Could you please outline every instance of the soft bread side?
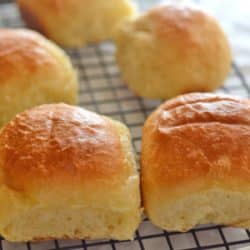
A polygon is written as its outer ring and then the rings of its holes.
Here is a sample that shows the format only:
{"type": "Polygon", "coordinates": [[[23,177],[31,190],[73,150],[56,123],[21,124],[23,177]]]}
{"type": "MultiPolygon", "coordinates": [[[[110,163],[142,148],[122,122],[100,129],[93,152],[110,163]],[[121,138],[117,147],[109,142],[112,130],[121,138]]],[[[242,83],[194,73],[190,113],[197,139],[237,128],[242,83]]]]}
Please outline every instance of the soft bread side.
{"type": "Polygon", "coordinates": [[[177,97],[161,105],[145,122],[143,134],[141,164],[142,162],[142,179],[143,201],[146,212],[153,223],[167,230],[187,231],[198,224],[211,223],[249,227],[250,208],[250,100],[224,95],[194,93],[177,97]]]}
{"type": "Polygon", "coordinates": [[[141,212],[140,208],[139,179],[136,169],[135,161],[128,130],[123,124],[80,108],[62,104],[52,104],[37,107],[19,114],[3,128],[0,134],[0,200],[2,204],[0,211],[0,234],[9,241],[32,241],[46,239],[89,239],[110,238],[122,240],[133,238],[133,234],[139,224],[141,212]]]}

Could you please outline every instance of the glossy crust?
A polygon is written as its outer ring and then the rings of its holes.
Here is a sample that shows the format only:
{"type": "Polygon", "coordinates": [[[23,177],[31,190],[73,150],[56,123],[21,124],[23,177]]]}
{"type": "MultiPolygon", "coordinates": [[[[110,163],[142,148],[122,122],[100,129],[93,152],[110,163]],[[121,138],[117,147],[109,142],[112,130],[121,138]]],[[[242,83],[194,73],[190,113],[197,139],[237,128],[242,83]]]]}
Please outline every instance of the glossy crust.
{"type": "Polygon", "coordinates": [[[1,134],[2,155],[5,163],[3,167],[5,185],[13,189],[21,192],[34,190],[34,185],[40,187],[42,182],[54,184],[57,182],[66,184],[69,180],[71,185],[78,182],[82,184],[109,178],[117,178],[119,173],[128,174],[121,163],[123,156],[120,143],[119,135],[116,133],[115,128],[110,121],[98,115],[82,109],[61,104],[61,105],[42,106],[30,110],[18,115],[6,126],[1,134]]]}
{"type": "Polygon", "coordinates": [[[28,26],[39,31],[62,46],[71,47],[76,47],[81,46],[88,42],[98,42],[102,40],[111,39],[113,36],[113,32],[116,25],[134,13],[135,9],[130,0],[111,0],[107,1],[99,0],[94,0],[90,1],[86,0],[38,0],[34,2],[33,0],[17,0],[23,19],[25,20],[28,26]]]}
{"type": "Polygon", "coordinates": [[[139,95],[151,98],[159,98],[166,99],[181,94],[197,91],[201,92],[206,91],[211,91],[221,86],[230,70],[231,58],[231,54],[229,44],[225,35],[217,21],[211,16],[202,10],[192,5],[174,4],[156,6],[140,16],[132,18],[121,25],[116,35],[117,51],[117,60],[121,69],[121,73],[125,81],[132,90],[139,95]]]}
{"type": "MultiPolygon", "coordinates": [[[[1,183],[0,190],[6,189],[12,195],[16,196],[14,203],[8,196],[6,202],[10,209],[6,211],[2,208],[0,215],[1,220],[0,227],[1,234],[11,241],[23,241],[47,238],[96,238],[103,237],[107,238],[126,239],[131,238],[135,229],[139,223],[140,211],[139,182],[128,131],[124,125],[83,109],[63,104],[53,104],[49,105],[43,105],[21,113],[5,126],[0,135],[0,161],[1,183]],[[60,224],[46,224],[46,219],[39,219],[54,213],[62,220],[60,224]],[[35,229],[18,231],[19,227],[31,223],[30,218],[37,216],[36,222],[32,222],[35,229]],[[84,219],[86,215],[88,225],[76,225],[84,219]],[[102,218],[110,218],[109,224],[102,225],[102,218]],[[66,212],[72,221],[67,221],[66,212]],[[99,228],[92,230],[97,225],[94,223],[99,223],[99,228]],[[60,225],[66,223],[65,228],[60,225]]],[[[0,192],[0,200],[6,196],[0,192]]]]}
{"type": "Polygon", "coordinates": [[[78,89],[77,76],[68,57],[61,49],[37,33],[35,32],[23,29],[0,29],[0,116],[0,126],[10,120],[15,114],[33,106],[46,103],[57,102],[64,102],[74,104],[77,102],[77,91],[78,89]]]}
{"type": "Polygon", "coordinates": [[[200,223],[242,224],[250,219],[249,212],[244,213],[250,205],[250,100],[224,95],[194,93],[181,96],[164,103],[148,118],[144,125],[141,162],[142,166],[142,185],[145,210],[151,220],[157,225],[166,229],[185,231],[200,223]],[[224,208],[216,207],[227,203],[228,197],[232,197],[231,204],[224,208]],[[234,204],[238,204],[241,196],[244,200],[239,207],[232,212],[234,204]],[[229,215],[229,218],[222,218],[220,214],[229,215]],[[220,200],[215,199],[220,196],[220,200]]]}

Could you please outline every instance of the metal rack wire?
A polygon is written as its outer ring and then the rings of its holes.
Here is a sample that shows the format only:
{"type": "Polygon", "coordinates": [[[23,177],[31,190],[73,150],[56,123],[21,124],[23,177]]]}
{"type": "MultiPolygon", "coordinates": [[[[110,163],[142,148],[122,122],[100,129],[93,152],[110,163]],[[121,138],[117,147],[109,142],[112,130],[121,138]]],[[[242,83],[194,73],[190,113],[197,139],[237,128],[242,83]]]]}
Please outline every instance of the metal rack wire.
{"type": "MultiPolygon", "coordinates": [[[[113,57],[114,47],[112,44],[107,42],[100,45],[91,45],[85,48],[67,51],[71,57],[74,65],[78,68],[81,85],[80,88],[80,105],[88,109],[110,116],[127,124],[132,132],[133,142],[137,155],[140,151],[141,129],[144,121],[148,114],[159,105],[159,101],[152,101],[137,97],[132,94],[123,83],[113,57]]],[[[40,243],[12,244],[2,239],[0,246],[0,250],[78,250],[82,249],[87,250],[104,250],[113,249],[121,250],[125,249],[136,250],[188,249],[192,250],[205,249],[236,249],[243,246],[250,246],[250,234],[249,230],[237,229],[214,225],[210,225],[200,226],[186,233],[167,232],[155,227],[145,218],[136,233],[134,241],[115,241],[111,240],[93,241],[86,240],[68,241],[61,240],[57,241],[48,241],[40,243]]],[[[241,70],[235,62],[232,66],[232,71],[224,88],[220,89],[219,91],[250,97],[250,86],[241,70]]],[[[23,25],[13,4],[4,4],[0,6],[0,27],[22,27],[23,25]]],[[[147,8],[144,1],[141,1],[141,8],[147,8]]],[[[155,0],[150,0],[149,5],[157,1],[155,0]]]]}

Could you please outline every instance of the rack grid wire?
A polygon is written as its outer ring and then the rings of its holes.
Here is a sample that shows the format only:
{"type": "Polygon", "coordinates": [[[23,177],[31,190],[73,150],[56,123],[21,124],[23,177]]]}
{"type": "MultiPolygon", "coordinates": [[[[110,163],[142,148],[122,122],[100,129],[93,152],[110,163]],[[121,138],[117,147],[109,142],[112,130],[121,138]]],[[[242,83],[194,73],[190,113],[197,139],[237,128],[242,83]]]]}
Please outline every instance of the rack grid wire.
{"type": "MultiPolygon", "coordinates": [[[[114,45],[108,41],[99,45],[90,45],[81,49],[72,49],[67,51],[79,73],[80,85],[80,106],[92,110],[119,120],[127,124],[131,131],[133,140],[134,147],[139,159],[141,135],[141,129],[146,117],[161,103],[158,101],[154,101],[141,98],[134,96],[126,87],[120,77],[119,71],[114,58],[114,45]]],[[[215,225],[203,225],[196,228],[185,233],[167,232],[155,227],[149,221],[145,217],[135,235],[134,241],[124,241],[102,240],[97,241],[83,240],[63,240],[47,241],[40,243],[30,243],[14,244],[1,239],[0,250],[108,250],[113,249],[122,250],[128,249],[131,250],[164,250],[168,249],[173,250],[188,249],[192,250],[205,249],[214,249],[218,250],[227,249],[236,249],[246,246],[250,246],[250,234],[249,230],[239,229],[215,225]]],[[[250,86],[239,66],[234,62],[232,65],[232,69],[225,86],[217,91],[235,94],[246,97],[250,97],[250,86]]],[[[18,12],[14,4],[8,3],[0,5],[0,27],[22,27],[24,26],[18,14],[18,12]]],[[[138,0],[139,6],[144,9],[157,2],[157,0],[138,0]]]]}

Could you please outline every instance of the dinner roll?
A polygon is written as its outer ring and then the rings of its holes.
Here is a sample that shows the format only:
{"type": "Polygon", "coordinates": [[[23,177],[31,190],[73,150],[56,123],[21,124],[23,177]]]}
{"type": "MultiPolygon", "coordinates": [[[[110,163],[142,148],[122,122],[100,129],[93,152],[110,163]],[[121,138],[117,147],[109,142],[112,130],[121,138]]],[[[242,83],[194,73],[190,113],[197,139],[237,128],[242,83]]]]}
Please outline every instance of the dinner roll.
{"type": "Polygon", "coordinates": [[[102,40],[111,39],[116,25],[134,13],[135,9],[130,0],[62,0],[17,0],[23,18],[29,27],[33,28],[38,30],[62,46],[73,47],[81,46],[88,42],[98,42],[102,40]]]}
{"type": "Polygon", "coordinates": [[[76,73],[69,59],[64,52],[55,45],[38,34],[32,31],[20,29],[0,29],[0,127],[11,119],[15,114],[33,106],[46,103],[59,102],[65,102],[74,105],[77,101],[77,92],[78,86],[76,73]]]}
{"type": "Polygon", "coordinates": [[[156,225],[167,230],[186,231],[198,224],[213,223],[244,227],[250,227],[250,101],[226,95],[204,94],[196,93],[184,95],[163,104],[148,118],[144,126],[142,146],[142,181],[143,199],[146,212],[152,222],[156,225]]]}
{"type": "Polygon", "coordinates": [[[0,134],[0,232],[3,237],[10,241],[29,241],[60,238],[69,239],[83,239],[110,238],[122,240],[131,239],[140,219],[140,208],[139,181],[128,129],[121,123],[77,107],[61,104],[51,104],[39,106],[19,114],[3,128],[0,134]]]}
{"type": "Polygon", "coordinates": [[[116,57],[120,67],[122,76],[130,88],[138,95],[150,98],[160,98],[164,99],[188,92],[201,91],[211,91],[221,86],[230,70],[231,57],[229,45],[226,37],[221,28],[215,19],[196,7],[180,4],[169,4],[156,7],[152,9],[140,16],[130,20],[121,25],[116,35],[117,49],[116,57]]]}

